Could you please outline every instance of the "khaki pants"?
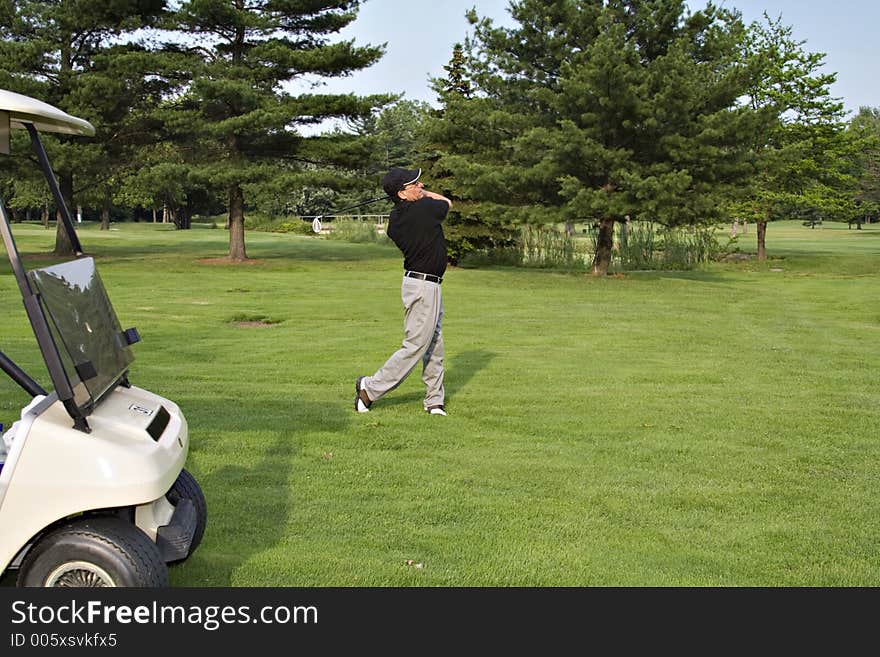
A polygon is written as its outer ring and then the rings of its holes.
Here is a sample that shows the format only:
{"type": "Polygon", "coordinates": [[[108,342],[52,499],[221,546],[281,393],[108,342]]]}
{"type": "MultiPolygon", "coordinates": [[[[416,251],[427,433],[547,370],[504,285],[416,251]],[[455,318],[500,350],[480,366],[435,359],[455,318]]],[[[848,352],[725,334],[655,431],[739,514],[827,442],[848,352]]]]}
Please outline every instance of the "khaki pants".
{"type": "Polygon", "coordinates": [[[426,387],[425,407],[444,404],[445,397],[443,360],[444,350],[442,331],[443,306],[440,284],[404,276],[401,289],[401,295],[405,311],[403,344],[373,376],[364,378],[360,384],[371,400],[375,401],[401,384],[421,360],[423,368],[422,379],[426,387]]]}

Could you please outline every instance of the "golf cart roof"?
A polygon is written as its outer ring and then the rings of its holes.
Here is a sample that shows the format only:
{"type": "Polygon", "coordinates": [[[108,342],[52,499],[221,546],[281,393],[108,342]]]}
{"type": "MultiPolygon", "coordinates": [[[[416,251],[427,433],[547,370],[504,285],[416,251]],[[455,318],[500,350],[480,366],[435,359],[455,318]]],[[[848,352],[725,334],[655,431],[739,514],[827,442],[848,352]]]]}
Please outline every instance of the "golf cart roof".
{"type": "Polygon", "coordinates": [[[33,124],[36,129],[41,131],[86,136],[91,136],[95,135],[95,129],[88,121],[72,116],[53,106],[30,97],[9,91],[0,89],[0,113],[8,113],[11,128],[25,129],[25,124],[33,124]]]}

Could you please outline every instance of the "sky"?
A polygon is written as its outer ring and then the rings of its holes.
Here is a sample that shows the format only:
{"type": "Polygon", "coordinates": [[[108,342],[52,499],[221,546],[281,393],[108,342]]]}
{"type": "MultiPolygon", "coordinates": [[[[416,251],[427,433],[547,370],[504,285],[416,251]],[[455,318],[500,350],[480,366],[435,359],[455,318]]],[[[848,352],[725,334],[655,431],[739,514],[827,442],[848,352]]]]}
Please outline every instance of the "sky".
{"type": "MultiPolygon", "coordinates": [[[[493,18],[497,24],[508,26],[513,24],[507,10],[507,0],[363,0],[357,19],[338,36],[355,40],[356,45],[386,45],[386,54],[378,63],[349,77],[332,80],[315,91],[325,93],[354,93],[358,95],[377,93],[403,93],[406,99],[437,103],[428,79],[443,76],[456,42],[462,42],[471,29],[465,17],[467,9],[475,7],[479,16],[493,18]]],[[[850,116],[858,111],[861,106],[880,107],[880,85],[873,77],[880,68],[880,50],[877,31],[880,24],[880,0],[864,0],[716,0],[716,4],[739,9],[747,22],[760,19],[765,11],[772,18],[782,17],[784,24],[792,26],[794,39],[805,42],[805,51],[826,53],[824,73],[837,72],[837,81],[831,88],[832,95],[841,99],[850,116]]],[[[691,9],[704,8],[706,1],[688,0],[691,9]]]]}

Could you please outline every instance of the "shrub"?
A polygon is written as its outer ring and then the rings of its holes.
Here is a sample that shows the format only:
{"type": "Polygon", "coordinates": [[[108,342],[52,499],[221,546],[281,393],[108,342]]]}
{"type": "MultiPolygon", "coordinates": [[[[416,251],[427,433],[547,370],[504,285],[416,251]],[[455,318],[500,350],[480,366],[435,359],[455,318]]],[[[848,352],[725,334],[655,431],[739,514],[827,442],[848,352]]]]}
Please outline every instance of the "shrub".
{"type": "Polygon", "coordinates": [[[355,219],[339,219],[332,222],[328,236],[331,239],[356,243],[383,243],[390,240],[384,233],[380,234],[372,221],[363,221],[355,219]]]}
{"type": "Polygon", "coordinates": [[[262,232],[291,233],[305,235],[314,235],[311,226],[311,222],[304,220],[296,215],[273,215],[257,212],[248,212],[246,216],[246,228],[250,230],[262,232]]]}
{"type": "Polygon", "coordinates": [[[290,233],[313,236],[317,234],[313,231],[311,223],[303,220],[293,220],[295,221],[284,222],[277,225],[273,230],[273,232],[286,233],[290,233]]]}
{"type": "Polygon", "coordinates": [[[660,265],[661,269],[674,270],[687,270],[706,264],[719,254],[721,250],[713,234],[712,229],[697,227],[693,228],[671,228],[664,230],[660,265]]]}
{"type": "Polygon", "coordinates": [[[626,270],[653,269],[655,265],[654,259],[655,237],[653,225],[649,222],[631,222],[632,223],[619,225],[618,251],[620,268],[626,270]]]}
{"type": "Polygon", "coordinates": [[[633,222],[628,230],[621,230],[618,243],[619,267],[624,270],[646,269],[687,270],[706,264],[720,255],[722,250],[714,235],[713,229],[702,227],[663,228],[658,236],[651,222],[633,222]]]}
{"type": "Polygon", "coordinates": [[[519,244],[522,254],[523,265],[528,267],[561,269],[568,270],[580,270],[585,268],[588,255],[587,250],[583,247],[567,232],[561,232],[552,227],[524,225],[520,230],[519,244]]]}
{"type": "Polygon", "coordinates": [[[515,237],[502,245],[479,249],[470,249],[461,256],[457,265],[474,268],[493,265],[512,266],[580,271],[585,269],[589,258],[589,252],[583,241],[577,240],[567,233],[550,226],[538,226],[524,225],[515,233],[515,237]]]}
{"type": "Polygon", "coordinates": [[[496,257],[495,252],[517,247],[517,231],[494,223],[488,223],[474,217],[465,217],[453,209],[449,214],[444,224],[444,231],[447,248],[447,256],[450,264],[455,265],[496,257]],[[470,258],[471,254],[477,258],[470,258]]]}
{"type": "Polygon", "coordinates": [[[492,248],[481,251],[469,251],[457,262],[458,266],[465,268],[478,268],[492,266],[506,266],[517,267],[522,266],[522,254],[520,249],[513,247],[500,247],[498,248],[492,248]]]}

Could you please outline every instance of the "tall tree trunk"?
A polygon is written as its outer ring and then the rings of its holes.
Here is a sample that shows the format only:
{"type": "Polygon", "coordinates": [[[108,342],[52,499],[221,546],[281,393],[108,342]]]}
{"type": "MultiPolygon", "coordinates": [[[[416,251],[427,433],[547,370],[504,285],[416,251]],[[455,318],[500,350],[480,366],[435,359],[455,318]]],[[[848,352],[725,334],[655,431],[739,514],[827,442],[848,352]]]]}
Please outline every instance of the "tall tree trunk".
{"type": "Polygon", "coordinates": [[[185,230],[191,228],[191,219],[189,209],[186,205],[179,209],[175,217],[175,225],[178,230],[185,230]]]}
{"type": "Polygon", "coordinates": [[[607,275],[610,266],[613,246],[613,238],[614,220],[610,218],[603,218],[599,224],[599,232],[597,238],[597,246],[596,251],[592,265],[592,274],[595,276],[602,276],[607,275]]]}
{"type": "Polygon", "coordinates": [[[229,191],[229,212],[228,216],[229,228],[229,242],[230,246],[229,255],[230,259],[236,261],[243,261],[247,259],[245,247],[244,230],[244,202],[242,189],[238,184],[234,184],[229,191]]]}
{"type": "Polygon", "coordinates": [[[757,257],[759,261],[766,260],[766,254],[765,241],[767,225],[767,221],[757,221],[757,257]]]}
{"type": "Polygon", "coordinates": [[[49,209],[48,205],[44,205],[42,209],[41,218],[42,223],[44,228],[48,230],[49,226],[49,209]]]}
{"type": "MultiPolygon", "coordinates": [[[[52,253],[57,256],[71,256],[75,255],[74,247],[68,235],[63,222],[60,209],[56,209],[56,234],[55,247],[52,253]]],[[[58,179],[59,187],[65,204],[68,210],[72,207],[73,185],[73,176],[70,172],[59,173],[58,179]]]]}
{"type": "Polygon", "coordinates": [[[75,255],[74,248],[63,222],[61,210],[56,210],[56,228],[55,247],[53,251],[53,255],[60,256],[71,256],[75,255]]]}
{"type": "Polygon", "coordinates": [[[56,227],[55,246],[52,253],[56,256],[69,257],[82,255],[81,248],[70,211],[72,206],[73,186],[73,178],[72,173],[63,173],[57,180],[59,186],[60,198],[56,199],[56,227]]]}
{"type": "Polygon", "coordinates": [[[109,230],[110,226],[110,203],[109,199],[105,199],[102,205],[101,214],[101,230],[109,230]]]}

